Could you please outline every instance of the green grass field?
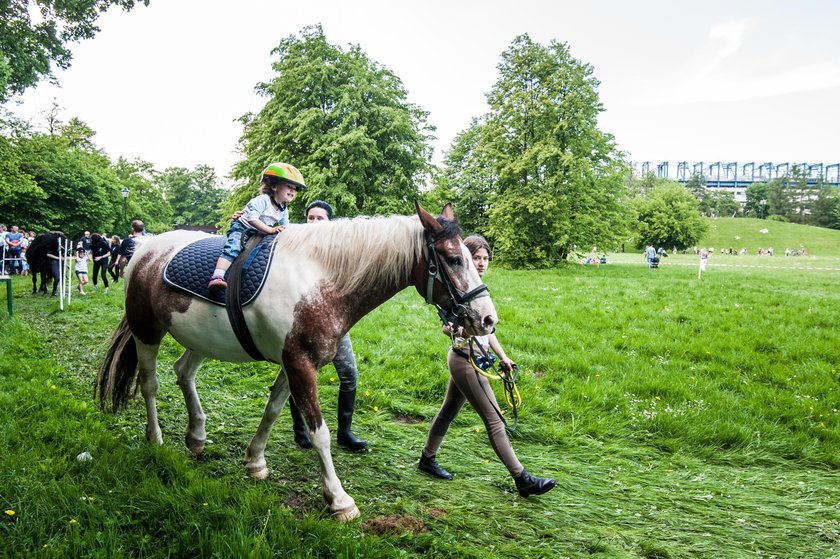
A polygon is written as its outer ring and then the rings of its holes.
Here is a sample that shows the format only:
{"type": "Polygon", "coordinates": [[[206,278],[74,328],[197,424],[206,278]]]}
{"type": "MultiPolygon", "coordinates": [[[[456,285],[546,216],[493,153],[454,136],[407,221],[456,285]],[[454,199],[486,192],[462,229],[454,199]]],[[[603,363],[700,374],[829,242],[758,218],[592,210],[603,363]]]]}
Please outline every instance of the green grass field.
{"type": "MultiPolygon", "coordinates": [[[[241,465],[242,453],[257,424],[276,370],[264,364],[205,363],[196,382],[207,414],[208,444],[204,456],[193,458],[181,443],[187,415],[171,369],[180,349],[168,338],[161,353],[159,411],[166,444],[153,448],[144,441],[145,413],[140,399],[119,415],[102,414],[92,402],[92,382],[106,342],[122,311],[122,287],[74,299],[68,311],[58,312],[55,299],[29,295],[26,278],[15,278],[15,321],[0,321],[0,511],[0,557],[387,557],[806,558],[840,558],[840,289],[840,271],[714,266],[698,280],[694,255],[667,260],[659,270],[648,270],[636,255],[626,255],[625,264],[542,271],[491,270],[486,279],[500,313],[499,338],[524,370],[519,384],[524,403],[512,444],[530,473],[555,476],[559,487],[544,496],[523,500],[490,448],[479,417],[466,408],[450,430],[437,459],[457,477],[448,483],[418,473],[416,463],[430,422],[445,394],[447,345],[431,308],[409,289],[361,321],[351,332],[360,367],[359,398],[354,430],[369,441],[370,452],[355,454],[333,449],[337,472],[362,511],[361,520],[342,525],[332,521],[321,499],[316,456],[293,445],[287,411],[278,422],[268,447],[269,481],[248,480],[241,465]],[[393,514],[412,521],[417,532],[379,533],[370,525],[393,514]],[[92,460],[76,460],[85,451],[92,460]]],[[[334,428],[338,380],[328,366],[320,374],[321,400],[329,427],[334,428]]]]}
{"type": "Polygon", "coordinates": [[[772,246],[776,256],[783,256],[786,249],[796,250],[803,246],[811,256],[822,257],[840,257],[840,231],[818,227],[750,218],[717,218],[708,220],[710,227],[708,234],[699,242],[701,246],[714,247],[718,250],[732,248],[738,250],[746,247],[750,255],[756,255],[758,248],[766,249],[772,246]]]}

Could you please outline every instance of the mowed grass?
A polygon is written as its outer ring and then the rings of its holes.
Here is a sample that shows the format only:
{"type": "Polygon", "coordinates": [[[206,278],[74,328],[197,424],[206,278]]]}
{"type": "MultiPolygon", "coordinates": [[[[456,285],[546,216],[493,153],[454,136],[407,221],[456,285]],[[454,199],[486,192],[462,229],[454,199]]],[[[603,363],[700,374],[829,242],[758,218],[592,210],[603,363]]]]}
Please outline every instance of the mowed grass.
{"type": "MultiPolygon", "coordinates": [[[[542,271],[491,270],[486,279],[502,319],[497,334],[522,369],[519,385],[524,401],[512,442],[529,472],[557,477],[559,487],[544,496],[523,500],[491,450],[478,415],[466,408],[451,428],[437,459],[457,477],[449,482],[434,480],[416,471],[416,460],[446,388],[445,343],[434,313],[413,290],[407,290],[357,324],[351,332],[361,372],[355,431],[368,440],[371,451],[358,455],[334,449],[337,472],[362,511],[362,520],[340,525],[330,518],[321,499],[316,456],[293,445],[287,412],[278,421],[267,450],[271,479],[259,483],[244,476],[240,458],[257,424],[276,370],[265,364],[235,365],[209,361],[199,373],[198,386],[208,418],[208,446],[203,457],[192,457],[181,444],[187,416],[171,367],[181,350],[168,338],[161,351],[159,409],[166,444],[155,448],[145,443],[142,398],[118,415],[100,413],[91,400],[93,378],[106,341],[122,312],[121,287],[73,301],[68,311],[58,312],[55,300],[29,295],[24,280],[15,278],[16,320],[0,325],[0,509],[0,555],[26,557],[416,557],[431,557],[840,558],[840,315],[839,272],[711,267],[699,280],[695,267],[666,265],[650,271],[641,263],[542,271]],[[427,531],[377,535],[364,529],[364,521],[392,515],[415,518],[427,531]],[[85,451],[93,460],[76,460],[85,451]]],[[[329,427],[335,428],[336,374],[330,365],[320,373],[321,400],[329,427]]]]}

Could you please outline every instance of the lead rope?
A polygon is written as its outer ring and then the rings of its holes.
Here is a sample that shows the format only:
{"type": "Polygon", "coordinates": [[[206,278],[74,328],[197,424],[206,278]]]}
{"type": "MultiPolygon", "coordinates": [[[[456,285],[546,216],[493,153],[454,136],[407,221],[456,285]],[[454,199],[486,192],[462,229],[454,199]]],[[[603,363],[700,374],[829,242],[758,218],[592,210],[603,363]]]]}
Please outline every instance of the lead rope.
{"type": "Polygon", "coordinates": [[[508,431],[514,432],[518,423],[518,411],[522,403],[522,399],[516,383],[519,373],[519,369],[516,365],[511,369],[501,362],[497,371],[494,361],[490,357],[487,351],[480,343],[476,343],[472,335],[458,344],[455,333],[450,328],[450,337],[452,341],[452,348],[458,353],[465,356],[476,373],[490,380],[502,380],[505,400],[510,409],[513,420],[512,428],[508,423],[502,411],[498,407],[493,406],[508,431]],[[475,349],[477,345],[485,362],[490,364],[487,371],[478,366],[475,360],[475,349]],[[464,353],[463,349],[465,345],[469,346],[468,352],[464,353]]]}

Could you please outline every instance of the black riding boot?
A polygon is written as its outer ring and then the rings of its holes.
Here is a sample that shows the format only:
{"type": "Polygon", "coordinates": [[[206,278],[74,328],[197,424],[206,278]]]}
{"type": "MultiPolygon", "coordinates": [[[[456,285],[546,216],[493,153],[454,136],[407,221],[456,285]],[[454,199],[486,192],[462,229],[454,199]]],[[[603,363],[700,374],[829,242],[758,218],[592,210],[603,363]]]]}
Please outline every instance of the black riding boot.
{"type": "Polygon", "coordinates": [[[453,479],[453,475],[441,467],[436,461],[436,455],[429,457],[427,457],[421,453],[421,457],[418,465],[418,469],[435,477],[449,480],[453,479]]]}
{"type": "Polygon", "coordinates": [[[357,438],[351,431],[352,418],[355,407],[356,389],[349,391],[339,391],[338,404],[338,427],[337,440],[338,444],[354,452],[358,452],[364,450],[367,445],[366,441],[357,438]]]}
{"type": "Polygon", "coordinates": [[[513,478],[519,493],[523,497],[527,497],[531,495],[539,495],[548,492],[556,486],[556,481],[552,478],[541,478],[532,476],[524,470],[519,476],[513,478]]]}
{"type": "Polygon", "coordinates": [[[299,410],[292,399],[289,399],[289,406],[293,423],[294,440],[300,448],[308,449],[312,448],[312,444],[309,438],[306,426],[299,410]]]}

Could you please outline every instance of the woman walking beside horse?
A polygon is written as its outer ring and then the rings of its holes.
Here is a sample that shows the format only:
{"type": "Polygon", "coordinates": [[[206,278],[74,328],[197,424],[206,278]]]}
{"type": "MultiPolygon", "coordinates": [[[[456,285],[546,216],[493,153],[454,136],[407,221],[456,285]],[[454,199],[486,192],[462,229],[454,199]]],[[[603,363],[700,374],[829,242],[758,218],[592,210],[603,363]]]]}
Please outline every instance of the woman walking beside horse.
{"type": "MultiPolygon", "coordinates": [[[[418,467],[422,471],[438,478],[450,480],[455,477],[436,463],[436,455],[446,433],[467,400],[483,420],[492,448],[511,474],[520,495],[524,497],[546,493],[556,486],[556,481],[551,478],[534,477],[527,473],[515,454],[505,430],[506,425],[488,380],[474,369],[469,344],[481,344],[481,354],[493,355],[487,351],[492,348],[498,355],[501,367],[511,371],[516,365],[506,354],[493,332],[485,336],[477,336],[471,341],[456,336],[448,353],[449,383],[443,404],[432,422],[425,446],[422,451],[418,467]]],[[[484,275],[489,265],[490,255],[490,246],[484,238],[477,234],[465,238],[464,243],[471,253],[472,260],[480,276],[484,275]]],[[[444,327],[444,333],[452,335],[449,325],[444,327]]]]}

